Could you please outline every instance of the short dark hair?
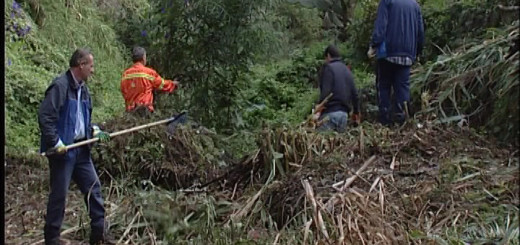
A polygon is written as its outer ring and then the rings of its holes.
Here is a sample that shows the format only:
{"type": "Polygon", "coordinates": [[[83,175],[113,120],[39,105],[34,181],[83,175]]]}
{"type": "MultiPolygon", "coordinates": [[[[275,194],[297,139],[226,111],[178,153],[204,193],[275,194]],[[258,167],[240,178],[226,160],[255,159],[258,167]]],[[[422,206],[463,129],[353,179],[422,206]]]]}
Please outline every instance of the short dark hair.
{"type": "Polygon", "coordinates": [[[330,55],[332,59],[333,58],[339,58],[340,56],[339,50],[333,45],[329,45],[325,50],[324,52],[324,56],[330,55]]]}
{"type": "Polygon", "coordinates": [[[144,59],[145,53],[146,55],[146,50],[142,47],[136,46],[138,47],[134,47],[132,53],[132,61],[134,62],[143,61],[144,59]]]}
{"type": "Polygon", "coordinates": [[[69,62],[69,66],[72,68],[73,67],[77,67],[81,65],[82,63],[86,62],[87,57],[90,55],[92,55],[92,52],[87,48],[79,48],[75,50],[75,51],[72,55],[69,62]]]}

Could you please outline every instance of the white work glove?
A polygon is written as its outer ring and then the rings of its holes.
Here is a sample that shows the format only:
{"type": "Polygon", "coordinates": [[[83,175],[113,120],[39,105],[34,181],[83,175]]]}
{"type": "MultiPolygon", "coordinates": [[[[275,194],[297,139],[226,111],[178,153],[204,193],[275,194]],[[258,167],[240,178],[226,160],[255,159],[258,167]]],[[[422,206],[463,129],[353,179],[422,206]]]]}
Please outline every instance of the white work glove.
{"type": "Polygon", "coordinates": [[[66,145],[61,141],[61,140],[60,138],[58,142],[52,150],[53,151],[60,155],[66,153],[67,151],[66,145]]]}
{"type": "Polygon", "coordinates": [[[106,143],[106,142],[110,141],[110,135],[107,133],[101,130],[97,125],[93,125],[92,127],[93,131],[93,137],[95,138],[99,138],[100,142],[106,143]]]}
{"type": "Polygon", "coordinates": [[[322,112],[317,112],[312,115],[312,120],[314,121],[318,121],[319,117],[320,119],[321,113],[322,112]]]}

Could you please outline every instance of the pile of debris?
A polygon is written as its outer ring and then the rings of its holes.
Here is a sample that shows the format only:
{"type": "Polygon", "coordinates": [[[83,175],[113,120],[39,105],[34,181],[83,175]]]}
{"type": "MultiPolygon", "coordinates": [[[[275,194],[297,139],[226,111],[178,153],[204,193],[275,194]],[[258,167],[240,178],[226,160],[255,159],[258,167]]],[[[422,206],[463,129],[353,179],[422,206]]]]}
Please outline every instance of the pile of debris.
{"type": "MultiPolygon", "coordinates": [[[[467,235],[461,237],[468,242],[486,235],[477,232],[470,235],[466,233],[472,226],[500,221],[490,216],[490,212],[513,218],[518,222],[519,188],[518,150],[487,148],[495,144],[477,135],[467,128],[445,128],[429,123],[425,125],[410,124],[401,130],[393,131],[365,124],[355,136],[350,134],[321,139],[317,141],[294,140],[290,133],[275,134],[279,143],[262,149],[277,149],[283,153],[280,170],[284,167],[291,169],[278,180],[267,183],[267,191],[256,200],[265,204],[278,229],[282,231],[291,227],[305,227],[303,243],[320,241],[335,244],[403,244],[419,243],[434,239],[447,239],[450,233],[467,235]],[[290,149],[302,149],[291,142],[305,142],[303,149],[312,149],[318,146],[319,150],[289,152],[290,149]],[[320,144],[331,150],[319,148],[320,144]],[[312,158],[307,152],[315,153],[312,158]]],[[[516,237],[504,234],[498,240],[507,241],[516,237]]],[[[505,228],[518,234],[518,225],[505,228]]],[[[299,133],[297,137],[306,138],[299,133]]],[[[481,227],[483,232],[487,227],[481,227]]]]}
{"type": "MultiPolygon", "coordinates": [[[[185,188],[202,183],[220,174],[222,167],[232,164],[231,159],[221,151],[218,145],[219,139],[216,134],[202,127],[195,126],[191,124],[178,124],[173,132],[169,132],[166,124],[144,129],[115,137],[107,143],[98,143],[93,149],[93,160],[98,164],[98,168],[105,169],[114,177],[126,177],[143,180],[149,180],[170,190],[185,188]]],[[[131,114],[126,114],[103,124],[104,130],[114,132],[149,123],[155,118],[146,118],[135,116],[131,114]]]]}

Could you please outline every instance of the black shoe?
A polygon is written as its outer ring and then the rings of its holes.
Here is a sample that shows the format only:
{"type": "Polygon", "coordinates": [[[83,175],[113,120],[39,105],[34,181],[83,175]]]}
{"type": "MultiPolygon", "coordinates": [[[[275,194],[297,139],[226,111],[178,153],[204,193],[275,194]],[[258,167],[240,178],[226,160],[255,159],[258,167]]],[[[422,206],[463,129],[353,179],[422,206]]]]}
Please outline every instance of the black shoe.
{"type": "Polygon", "coordinates": [[[45,240],[45,245],[60,245],[60,239],[59,237],[51,240],[45,240]]]}
{"type": "Polygon", "coordinates": [[[113,245],[117,244],[116,240],[110,237],[111,236],[92,237],[91,235],[90,241],[90,245],[113,245]]]}
{"type": "Polygon", "coordinates": [[[59,238],[54,238],[56,239],[53,239],[49,241],[45,241],[45,245],[69,245],[72,243],[68,240],[59,238]]]}

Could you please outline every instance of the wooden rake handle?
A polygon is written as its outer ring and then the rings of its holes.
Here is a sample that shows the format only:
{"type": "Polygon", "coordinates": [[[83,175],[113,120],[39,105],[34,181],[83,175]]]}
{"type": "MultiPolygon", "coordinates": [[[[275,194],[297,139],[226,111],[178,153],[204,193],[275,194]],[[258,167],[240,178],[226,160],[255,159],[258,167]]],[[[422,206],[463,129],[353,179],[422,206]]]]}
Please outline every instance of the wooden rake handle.
{"type": "MultiPolygon", "coordinates": [[[[170,118],[138,126],[132,128],[119,131],[118,132],[114,132],[109,134],[110,138],[121,135],[147,128],[155,126],[172,122],[179,118],[187,112],[181,112],[180,114],[175,117],[170,118]]],[[[99,138],[94,138],[90,139],[79,142],[69,145],[65,146],[66,150],[68,150],[89,144],[99,141],[99,138]]],[[[55,149],[51,147],[51,149],[45,152],[41,153],[41,156],[48,156],[56,153],[55,149]]]]}

